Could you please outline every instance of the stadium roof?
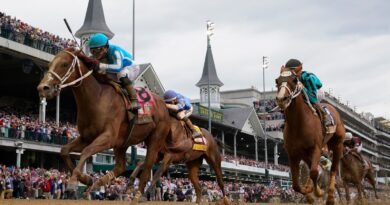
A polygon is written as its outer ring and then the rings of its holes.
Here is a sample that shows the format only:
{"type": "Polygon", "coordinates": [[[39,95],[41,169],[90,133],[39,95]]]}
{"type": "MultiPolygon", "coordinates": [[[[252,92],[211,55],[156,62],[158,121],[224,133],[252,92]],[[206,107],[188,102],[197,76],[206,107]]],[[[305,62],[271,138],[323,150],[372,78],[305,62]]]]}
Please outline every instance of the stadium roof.
{"type": "Polygon", "coordinates": [[[224,124],[230,125],[235,127],[245,133],[261,137],[264,137],[264,133],[261,125],[259,120],[253,107],[246,107],[242,108],[236,108],[222,109],[219,111],[223,112],[224,116],[224,124]]]}

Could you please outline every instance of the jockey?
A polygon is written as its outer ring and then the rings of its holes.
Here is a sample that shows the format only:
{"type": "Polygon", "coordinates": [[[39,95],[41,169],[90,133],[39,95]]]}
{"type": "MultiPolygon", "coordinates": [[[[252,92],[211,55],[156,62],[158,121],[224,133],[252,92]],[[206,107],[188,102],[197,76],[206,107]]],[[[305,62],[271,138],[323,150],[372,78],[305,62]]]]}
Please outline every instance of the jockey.
{"type": "Polygon", "coordinates": [[[299,60],[295,59],[289,59],[285,65],[285,67],[290,69],[294,71],[297,76],[299,76],[299,80],[303,83],[304,87],[304,91],[307,95],[309,98],[310,102],[320,115],[321,122],[322,122],[325,129],[327,129],[327,126],[331,125],[331,120],[328,115],[318,101],[317,94],[317,90],[321,88],[322,84],[318,77],[311,73],[304,71],[302,71],[302,64],[299,60]]]}
{"type": "Polygon", "coordinates": [[[109,43],[109,38],[105,35],[101,33],[96,33],[91,36],[88,43],[91,52],[93,56],[99,62],[95,62],[95,66],[94,70],[101,74],[111,73],[116,74],[121,83],[123,88],[127,89],[131,103],[131,110],[138,110],[140,107],[137,100],[136,91],[134,88],[133,83],[129,78],[135,70],[134,68],[136,65],[132,59],[132,55],[120,47],[109,43]],[[108,63],[102,63],[106,61],[108,63]]]}
{"type": "Polygon", "coordinates": [[[197,130],[190,120],[189,117],[192,113],[193,111],[193,107],[190,102],[189,98],[186,97],[172,90],[169,90],[164,93],[164,101],[166,102],[166,106],[168,109],[173,111],[177,113],[176,115],[177,119],[182,120],[188,125],[192,132],[193,132],[192,137],[196,142],[195,138],[196,138],[202,135],[199,130],[197,130]]]}
{"type": "Polygon", "coordinates": [[[354,152],[355,154],[355,155],[363,165],[363,167],[367,167],[368,165],[366,161],[363,158],[360,152],[361,152],[362,148],[362,143],[360,138],[352,135],[352,133],[348,132],[347,132],[345,136],[344,143],[347,152],[354,152]]]}

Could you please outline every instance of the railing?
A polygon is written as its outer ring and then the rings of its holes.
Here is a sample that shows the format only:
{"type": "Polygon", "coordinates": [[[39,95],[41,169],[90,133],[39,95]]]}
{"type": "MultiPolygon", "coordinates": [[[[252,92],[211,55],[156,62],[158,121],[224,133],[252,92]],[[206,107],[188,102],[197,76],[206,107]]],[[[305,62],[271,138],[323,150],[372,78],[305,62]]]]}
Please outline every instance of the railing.
{"type": "Polygon", "coordinates": [[[0,27],[0,36],[9,40],[11,40],[25,45],[54,55],[56,54],[64,48],[62,47],[57,45],[53,42],[49,40],[36,39],[32,38],[30,34],[20,33],[16,32],[9,29],[1,29],[0,27]]]}
{"type": "Polygon", "coordinates": [[[30,141],[40,142],[49,144],[64,145],[71,141],[67,136],[61,135],[50,134],[50,135],[47,134],[34,131],[23,131],[13,128],[1,127],[0,130],[0,137],[4,138],[15,139],[30,141]]]}

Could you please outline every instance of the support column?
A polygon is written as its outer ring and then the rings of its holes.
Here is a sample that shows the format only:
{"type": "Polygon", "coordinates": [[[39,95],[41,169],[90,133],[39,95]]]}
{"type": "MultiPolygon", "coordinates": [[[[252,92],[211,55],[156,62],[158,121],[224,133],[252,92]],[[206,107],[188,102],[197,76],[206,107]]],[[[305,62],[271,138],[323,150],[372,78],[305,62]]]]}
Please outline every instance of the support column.
{"type": "MultiPolygon", "coordinates": [[[[237,139],[238,129],[237,129],[234,135],[234,157],[236,158],[237,157],[237,139]]],[[[236,160],[235,158],[235,162],[236,160]]]]}
{"type": "MultiPolygon", "coordinates": [[[[225,137],[223,129],[222,132],[222,143],[225,144],[225,137]]],[[[225,149],[223,145],[222,148],[222,154],[225,155],[225,149]]]]}
{"type": "Polygon", "coordinates": [[[59,126],[60,112],[60,92],[57,96],[56,101],[56,125],[59,126]]]}
{"type": "Polygon", "coordinates": [[[47,106],[46,98],[42,98],[40,102],[40,112],[39,110],[40,116],[39,121],[44,123],[46,118],[46,104],[47,106]]]}
{"type": "Polygon", "coordinates": [[[21,166],[21,156],[24,152],[24,150],[21,146],[17,148],[16,151],[17,155],[16,166],[20,168],[21,166]]]}
{"type": "Polygon", "coordinates": [[[257,136],[254,136],[255,144],[255,160],[258,161],[258,140],[257,136]]]}
{"type": "Polygon", "coordinates": [[[277,165],[278,165],[278,157],[279,159],[278,150],[278,145],[279,144],[275,143],[274,150],[274,164],[277,165]]]}

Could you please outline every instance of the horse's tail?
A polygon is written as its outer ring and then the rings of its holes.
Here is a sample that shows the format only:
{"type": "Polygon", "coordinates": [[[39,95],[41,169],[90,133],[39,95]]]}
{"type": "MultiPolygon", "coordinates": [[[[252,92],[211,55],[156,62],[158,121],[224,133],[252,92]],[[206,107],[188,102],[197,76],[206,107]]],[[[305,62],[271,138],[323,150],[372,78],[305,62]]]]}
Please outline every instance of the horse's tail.
{"type": "Polygon", "coordinates": [[[224,142],[221,141],[223,140],[221,140],[216,137],[214,137],[214,141],[215,140],[217,144],[220,149],[226,149],[224,150],[229,149],[224,142]]]}

